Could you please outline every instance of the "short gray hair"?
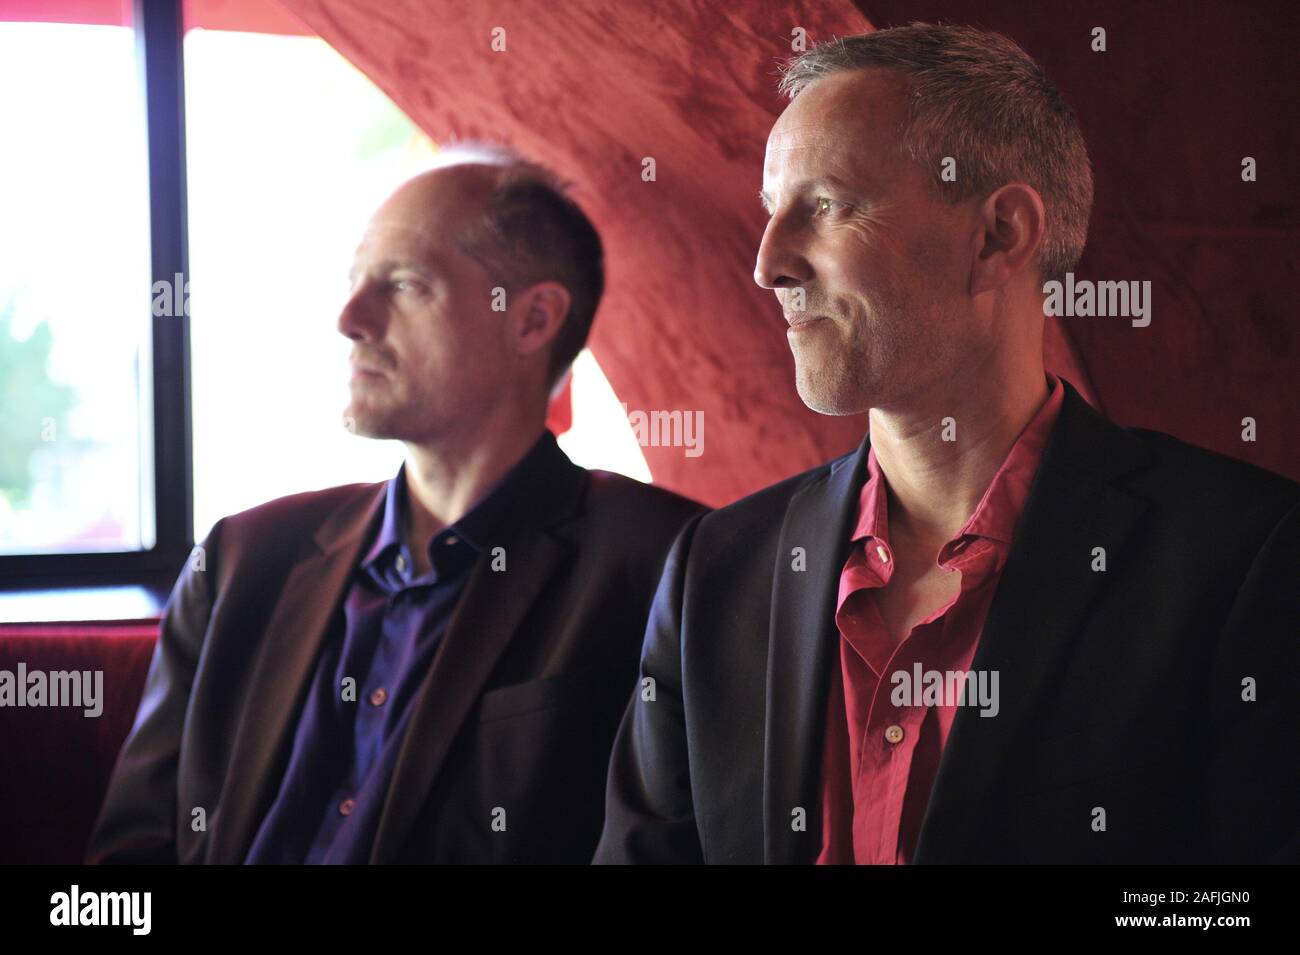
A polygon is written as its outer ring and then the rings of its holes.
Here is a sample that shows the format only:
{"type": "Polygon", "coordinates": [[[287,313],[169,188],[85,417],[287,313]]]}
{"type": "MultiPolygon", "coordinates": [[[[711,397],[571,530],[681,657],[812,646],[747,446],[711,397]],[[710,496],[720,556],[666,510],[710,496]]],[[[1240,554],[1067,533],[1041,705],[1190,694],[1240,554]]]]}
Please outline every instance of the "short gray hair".
{"type": "Polygon", "coordinates": [[[439,150],[433,168],[465,163],[499,166],[502,170],[484,206],[482,220],[463,230],[457,241],[462,252],[479,262],[494,280],[509,291],[550,280],[561,283],[570,293],[570,309],[551,346],[548,369],[549,383],[554,386],[585,345],[604,289],[603,247],[597,230],[576,202],[567,195],[570,185],[544,166],[528,160],[510,148],[499,144],[467,141],[449,145],[439,150]]]}
{"type": "Polygon", "coordinates": [[[816,80],[835,73],[873,68],[893,71],[905,79],[909,110],[897,133],[900,149],[924,170],[938,197],[953,204],[986,196],[1007,183],[1021,181],[1035,187],[1044,201],[1046,222],[1037,265],[1043,281],[1060,280],[1076,266],[1084,248],[1093,198],[1092,172],[1085,143],[1074,114],[1055,85],[1020,46],[1002,34],[960,26],[913,23],[907,26],[827,41],[792,59],[783,69],[779,89],[792,99],[816,80]],[[943,158],[952,156],[960,166],[956,182],[943,182],[938,175],[943,158]]]}

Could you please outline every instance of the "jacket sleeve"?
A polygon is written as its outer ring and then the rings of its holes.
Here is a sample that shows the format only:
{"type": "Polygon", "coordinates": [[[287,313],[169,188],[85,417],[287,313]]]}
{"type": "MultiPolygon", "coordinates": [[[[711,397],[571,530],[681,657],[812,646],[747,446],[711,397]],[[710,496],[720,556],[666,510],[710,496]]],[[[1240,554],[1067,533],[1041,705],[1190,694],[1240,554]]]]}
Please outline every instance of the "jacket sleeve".
{"type": "Polygon", "coordinates": [[[219,521],[205,541],[191,554],[169,597],[135,721],[115,764],[106,795],[87,847],[87,863],[173,863],[177,861],[178,789],[177,774],[180,746],[192,687],[213,604],[216,567],[216,541],[223,522],[219,521]]]}
{"type": "Polygon", "coordinates": [[[1300,733],[1300,571],[1300,506],[1295,506],[1274,529],[1256,557],[1238,593],[1220,638],[1211,679],[1211,738],[1201,810],[1211,859],[1215,863],[1300,863],[1300,765],[1295,756],[1300,733]]]}
{"type": "Polygon", "coordinates": [[[614,745],[608,774],[604,828],[592,862],[596,864],[635,864],[702,863],[703,855],[692,803],[688,748],[682,694],[682,615],[684,582],[691,540],[701,514],[684,526],[670,552],[651,609],[641,656],[640,678],[625,711],[614,745]]]}

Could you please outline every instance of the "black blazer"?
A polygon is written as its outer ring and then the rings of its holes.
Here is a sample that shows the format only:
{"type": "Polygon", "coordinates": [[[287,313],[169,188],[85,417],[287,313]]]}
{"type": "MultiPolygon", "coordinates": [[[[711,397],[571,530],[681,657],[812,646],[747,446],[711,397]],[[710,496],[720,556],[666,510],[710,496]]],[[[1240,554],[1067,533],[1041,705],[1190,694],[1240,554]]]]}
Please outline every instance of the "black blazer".
{"type": "MultiPolygon", "coordinates": [[[[605,776],[612,739],[636,675],[639,650],[652,594],[672,539],[700,505],[615,474],[580,470],[550,439],[542,473],[519,508],[513,536],[505,540],[506,572],[494,572],[486,549],[469,579],[418,696],[379,824],[371,862],[588,862],[601,830],[605,776]],[[505,832],[492,829],[495,807],[505,808],[505,832]]],[[[220,520],[203,544],[204,570],[192,559],[171,594],[136,722],[118,759],[89,847],[91,862],[241,862],[280,785],[302,704],[323,642],[344,635],[343,602],[349,582],[382,518],[386,481],[290,496],[220,520]],[[193,808],[205,809],[207,831],[192,830],[193,808]]]]}
{"type": "MultiPolygon", "coordinates": [[[[1000,671],[1000,715],[990,718],[959,708],[940,765],[914,855],[916,863],[1036,862],[1079,863],[1300,860],[1300,808],[1297,629],[1300,620],[1300,484],[1152,431],[1120,428],[1097,414],[1067,383],[1064,404],[1030,492],[971,669],[1000,671]],[[1256,682],[1256,701],[1242,701],[1245,679],[1256,682]],[[1106,571],[1092,570],[1097,547],[1105,548],[1106,571]],[[1094,831],[1095,809],[1104,809],[1105,831],[1094,831]]],[[[652,609],[642,659],[642,679],[654,679],[654,701],[634,693],[615,744],[598,862],[814,862],[820,847],[820,770],[829,669],[839,657],[833,603],[865,472],[866,440],[857,451],[690,522],[673,548],[652,609]],[[792,570],[794,548],[806,549],[807,570],[792,570]],[[806,830],[794,823],[803,808],[806,830]]]]}

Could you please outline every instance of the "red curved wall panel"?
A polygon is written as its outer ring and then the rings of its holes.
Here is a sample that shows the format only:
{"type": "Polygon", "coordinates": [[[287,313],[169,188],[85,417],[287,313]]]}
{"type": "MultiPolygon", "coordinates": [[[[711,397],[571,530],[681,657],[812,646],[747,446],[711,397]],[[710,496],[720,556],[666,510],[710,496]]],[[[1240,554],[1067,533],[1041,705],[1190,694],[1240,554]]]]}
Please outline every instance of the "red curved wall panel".
{"type": "Polygon", "coordinates": [[[1097,204],[1081,278],[1152,280],[1155,312],[1146,330],[1112,319],[1051,319],[1044,346],[1047,362],[1122,424],[1146,425],[1300,478],[1300,451],[1285,439],[1296,407],[1293,286],[1296,207],[1287,159],[1295,155],[1294,131],[1279,121],[1287,104],[1286,30],[1210,8],[1189,14],[1185,5],[1094,3],[1072,12],[1001,2],[753,3],[725,10],[701,0],[641,4],[423,0],[286,0],[286,6],[366,73],[437,141],[477,137],[507,142],[562,172],[599,227],[607,245],[609,288],[590,342],[615,390],[630,409],[704,411],[705,454],[692,459],[673,447],[644,449],[656,481],[717,506],[856,446],[866,419],[817,416],[799,402],[779,309],[750,279],[764,219],[756,200],[767,131],[783,104],[774,89],[776,65],[791,54],[791,30],[802,26],[811,42],[915,19],[971,23],[1008,32],[1044,65],[1079,113],[1097,169],[1097,204]],[[1241,155],[1258,156],[1262,181],[1248,186],[1238,176],[1241,155]],[[1090,51],[1090,29],[1109,24],[1109,53],[1090,51]],[[1242,443],[1240,418],[1258,419],[1258,442],[1242,443]],[[646,158],[655,160],[655,181],[642,178],[646,158]],[[496,28],[504,29],[505,50],[492,49],[496,28]]]}

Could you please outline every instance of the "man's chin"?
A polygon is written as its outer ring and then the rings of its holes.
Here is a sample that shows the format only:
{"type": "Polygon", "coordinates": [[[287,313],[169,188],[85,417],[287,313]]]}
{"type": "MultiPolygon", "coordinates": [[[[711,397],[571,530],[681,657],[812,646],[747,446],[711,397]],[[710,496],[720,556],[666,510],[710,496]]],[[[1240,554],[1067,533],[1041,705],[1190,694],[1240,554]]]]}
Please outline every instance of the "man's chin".
{"type": "Polygon", "coordinates": [[[821,414],[831,416],[848,416],[862,413],[870,408],[869,402],[865,403],[863,397],[843,382],[834,381],[823,375],[808,375],[800,371],[796,371],[796,389],[800,398],[809,409],[821,414]]]}
{"type": "Polygon", "coordinates": [[[828,416],[847,416],[859,413],[857,410],[826,399],[820,395],[807,395],[800,391],[800,396],[806,406],[813,411],[828,416]]]}
{"type": "Polygon", "coordinates": [[[384,416],[376,415],[372,412],[364,412],[348,408],[343,414],[343,422],[345,430],[354,435],[360,437],[375,439],[389,439],[399,437],[393,424],[384,416]]]}

